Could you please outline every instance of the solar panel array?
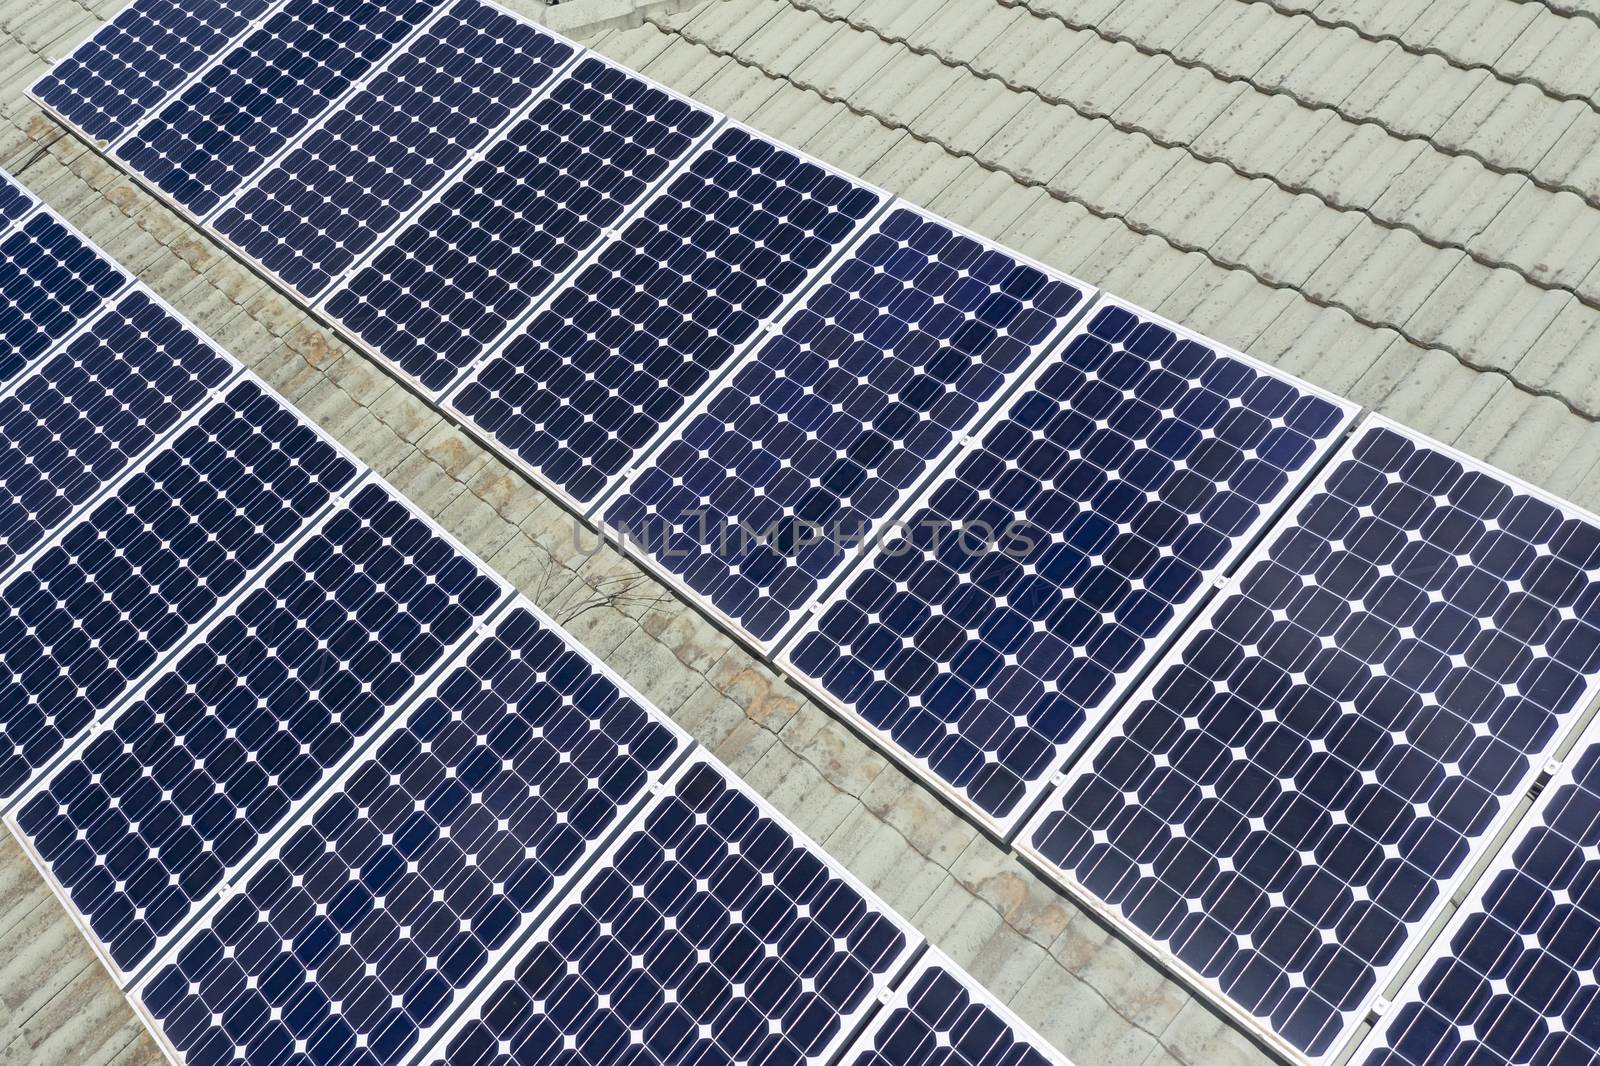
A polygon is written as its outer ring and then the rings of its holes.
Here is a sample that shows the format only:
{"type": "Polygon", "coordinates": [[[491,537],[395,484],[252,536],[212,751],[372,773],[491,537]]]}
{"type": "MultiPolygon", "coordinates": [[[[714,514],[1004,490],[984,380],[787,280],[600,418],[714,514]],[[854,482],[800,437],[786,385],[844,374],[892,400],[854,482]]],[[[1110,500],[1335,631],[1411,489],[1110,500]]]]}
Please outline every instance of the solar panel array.
{"type": "MultiPolygon", "coordinates": [[[[1294,1058],[1327,1058],[1387,984],[1597,687],[1600,563],[1593,520],[1385,422],[1370,421],[1319,476],[1356,409],[1144,313],[904,206],[481,0],[139,0],[33,87],[35,96],[222,238],[418,389],[445,400],[507,458],[630,543],[637,556],[1003,837],[1019,830],[1028,856],[1294,1058]]],[[[744,1054],[801,1062],[849,1043],[856,1001],[802,987],[804,1009],[770,1013],[725,956],[674,971],[671,950],[628,965],[627,936],[675,945],[680,917],[652,903],[624,930],[604,924],[641,876],[681,887],[688,859],[649,834],[682,797],[630,790],[559,863],[488,794],[406,814],[414,846],[454,857],[458,832],[512,833],[539,887],[452,896],[464,863],[407,870],[441,956],[402,954],[369,885],[397,873],[348,860],[383,835],[376,806],[353,812],[327,789],[388,755],[421,776],[372,771],[371,794],[401,807],[456,777],[415,736],[445,727],[437,670],[470,688],[485,676],[454,658],[493,604],[450,608],[452,638],[361,613],[344,623],[319,613],[344,553],[298,565],[357,504],[383,493],[336,452],[317,492],[257,514],[205,481],[167,488],[231,446],[193,436],[242,418],[233,369],[18,187],[0,191],[0,527],[8,531],[0,614],[0,787],[31,781],[32,845],[124,977],[157,958],[166,983],[143,1000],[190,1062],[285,1054],[403,1061],[439,1034],[439,1061],[744,1054]],[[379,687],[328,703],[331,681],[285,677],[274,736],[250,697],[279,666],[241,666],[211,638],[295,657],[329,624],[360,654],[317,649],[318,674],[379,687]],[[203,707],[207,743],[251,757],[222,768],[166,722],[203,707]],[[285,948],[316,910],[340,929],[285,948]],[[718,1013],[676,994],[717,989],[718,1013]],[[122,311],[171,333],[153,345],[122,311]],[[264,603],[271,581],[302,591],[264,603]]],[[[1455,975],[1413,991],[1402,1062],[1543,1059],[1592,1048],[1571,1030],[1578,1001],[1531,991],[1565,985],[1541,942],[1517,956],[1526,978],[1484,971],[1488,996],[1455,975]]],[[[878,1056],[1026,1062],[1033,1036],[929,965],[867,1032],[878,1056]]],[[[829,989],[887,988],[901,958],[875,941],[813,959],[855,975],[829,989]]],[[[769,816],[707,765],[692,761],[671,789],[690,780],[751,827],[769,816]]],[[[708,849],[743,832],[708,822],[693,837],[708,849]]],[[[318,467],[317,440],[295,439],[294,460],[318,467]]],[[[813,915],[788,909],[784,935],[800,936],[813,915]]],[[[1530,855],[1524,878],[1556,878],[1530,855]]]]}
{"type": "Polygon", "coordinates": [[[307,298],[315,298],[439,185],[572,57],[574,48],[477,0],[459,0],[398,55],[219,213],[215,226],[228,240],[307,298]]]}
{"type": "Polygon", "coordinates": [[[844,246],[885,199],[884,195],[783,149],[741,127],[723,128],[536,317],[473,372],[450,402],[536,473],[580,505],[589,506],[688,404],[768,319],[844,246]]]}
{"type": "Polygon", "coordinates": [[[48,357],[0,397],[0,575],[69,518],[162,437],[197,410],[238,371],[237,365],[187,328],[142,287],[135,287],[106,309],[58,353],[48,357]]]}
{"type": "Polygon", "coordinates": [[[606,522],[626,533],[662,569],[758,642],[773,642],[846,561],[845,543],[885,520],[1015,376],[1061,333],[1085,298],[1086,291],[918,211],[896,206],[746,360],[606,507],[606,522]]]}
{"type": "Polygon", "coordinates": [[[1127,925],[1309,1057],[1327,1055],[1365,1010],[1521,796],[1564,730],[1600,689],[1600,525],[1435,444],[1370,417],[1301,502],[1078,763],[1024,837],[1039,861],[1108,904],[1127,925]]]}
{"type": "Polygon", "coordinates": [[[891,541],[856,568],[784,654],[793,671],[816,682],[831,700],[916,759],[934,779],[1006,833],[1181,625],[1218,576],[1235,562],[1346,429],[1356,409],[1105,298],[1097,309],[945,476],[926,489],[891,541]]]}
{"type": "Polygon", "coordinates": [[[1465,1066],[1476,1063],[1567,1065],[1593,1062],[1600,1053],[1600,997],[1597,993],[1596,957],[1600,907],[1600,730],[1588,729],[1569,763],[1559,771],[1408,983],[1405,995],[1394,1003],[1353,1062],[1367,1066],[1465,1066]]]}
{"type": "Polygon", "coordinates": [[[850,1050],[840,1060],[840,1066],[1072,1066],[1066,1060],[936,949],[930,949],[906,977],[850,1050]]]}
{"type": "Polygon", "coordinates": [[[572,892],[570,898],[517,953],[507,977],[481,994],[430,1060],[439,1066],[511,1066],[544,1062],[669,1064],[706,1062],[783,1064],[828,1063],[861,1015],[909,958],[918,937],[882,903],[836,870],[759,799],[702,756],[694,757],[572,892]]]}
{"type": "Polygon", "coordinates": [[[429,390],[440,391],[481,355],[677,162],[715,124],[713,114],[593,56],[583,58],[474,163],[325,301],[326,311],[345,328],[429,390]]]}
{"type": "Polygon", "coordinates": [[[127,135],[113,150],[121,161],[177,205],[197,215],[207,215],[269,162],[287,143],[334,106],[347,89],[383,59],[437,9],[438,0],[288,0],[167,103],[127,135]]]}
{"type": "Polygon", "coordinates": [[[74,52],[61,60],[33,87],[34,94],[94,142],[114,142],[158,107],[164,100],[273,7],[276,0],[134,0],[74,52]]]}

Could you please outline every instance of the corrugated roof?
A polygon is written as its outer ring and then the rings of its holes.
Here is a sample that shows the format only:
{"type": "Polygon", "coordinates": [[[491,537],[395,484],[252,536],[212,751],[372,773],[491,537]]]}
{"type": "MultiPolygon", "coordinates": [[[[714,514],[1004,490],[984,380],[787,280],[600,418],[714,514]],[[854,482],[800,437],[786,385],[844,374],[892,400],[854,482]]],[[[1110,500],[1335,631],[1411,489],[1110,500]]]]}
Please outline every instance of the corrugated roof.
{"type": "MultiPolygon", "coordinates": [[[[1164,5],[1118,0],[713,0],[673,14],[647,6],[645,26],[596,33],[596,48],[773,135],[1035,257],[1414,426],[1589,508],[1600,509],[1600,70],[1600,1],[1450,0],[1403,5],[1367,0],[1190,0],[1164,5]]],[[[187,224],[54,127],[20,94],[48,56],[63,54],[120,4],[0,2],[0,161],[548,608],[1080,1065],[1265,1062],[1253,1044],[712,628],[609,552],[585,556],[561,510],[359,355],[341,346],[187,224]]],[[[141,1064],[159,1059],[66,918],[13,846],[0,842],[0,1024],[0,1063],[141,1064]]]]}

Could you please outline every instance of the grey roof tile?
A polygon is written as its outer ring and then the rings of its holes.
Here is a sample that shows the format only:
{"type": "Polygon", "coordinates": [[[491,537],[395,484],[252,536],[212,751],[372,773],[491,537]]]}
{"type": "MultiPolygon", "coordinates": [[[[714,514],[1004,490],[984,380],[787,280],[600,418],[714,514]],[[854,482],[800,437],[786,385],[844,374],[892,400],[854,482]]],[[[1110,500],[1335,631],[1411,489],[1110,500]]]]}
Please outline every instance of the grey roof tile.
{"type": "Polygon", "coordinates": [[[1537,13],[1524,30],[1496,60],[1493,65],[1504,74],[1532,79],[1547,87],[1553,93],[1572,94],[1592,100],[1600,89],[1600,76],[1593,59],[1600,46],[1600,26],[1588,20],[1566,17],[1536,5],[1526,5],[1527,10],[1537,13]]]}
{"type": "Polygon", "coordinates": [[[1600,260],[1600,213],[1569,192],[1550,194],[1525,183],[1468,244],[1469,249],[1495,259],[1526,264],[1534,277],[1551,283],[1578,289],[1591,300],[1600,299],[1600,289],[1586,288],[1584,283],[1600,260]]]}

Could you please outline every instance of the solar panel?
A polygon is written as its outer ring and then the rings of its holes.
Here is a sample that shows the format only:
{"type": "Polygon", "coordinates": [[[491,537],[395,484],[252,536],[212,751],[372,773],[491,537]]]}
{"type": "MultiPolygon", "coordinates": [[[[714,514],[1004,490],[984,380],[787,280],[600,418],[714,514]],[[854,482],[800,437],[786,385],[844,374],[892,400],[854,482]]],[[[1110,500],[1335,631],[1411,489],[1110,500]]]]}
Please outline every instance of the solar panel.
{"type": "Polygon", "coordinates": [[[479,0],[460,0],[261,176],[218,214],[215,226],[234,246],[312,300],[456,169],[573,56],[574,47],[479,0]]]}
{"type": "Polygon", "coordinates": [[[1330,1055],[1428,926],[1525,788],[1566,725],[1600,688],[1600,523],[1486,467],[1381,419],[1370,418],[1080,760],[1024,836],[1031,854],[1069,887],[1104,901],[1107,912],[1245,1021],[1306,1058],[1330,1055]]]}
{"type": "Polygon", "coordinates": [[[189,632],[226,595],[293,538],[358,471],[347,457],[255,382],[247,380],[133,472],[89,514],[62,530],[0,594],[0,796],[13,796],[36,768],[42,767],[189,632]]]}
{"type": "Polygon", "coordinates": [[[136,286],[65,346],[0,397],[0,574],[69,518],[178,424],[200,408],[239,368],[173,315],[143,286],[136,286]]]}
{"type": "Polygon", "coordinates": [[[951,473],[927,487],[885,544],[866,558],[822,605],[783,657],[793,673],[811,681],[829,704],[865,726],[979,818],[1006,836],[1048,786],[1049,777],[1087,740],[1211,590],[1334,447],[1359,410],[1117,300],[1105,297],[1056,358],[1047,359],[982,438],[963,450],[951,473]]]}
{"type": "Polygon", "coordinates": [[[114,719],[97,726],[73,758],[20,802],[17,825],[120,979],[137,972],[206,897],[288,819],[293,809],[423,682],[506,596],[509,589],[380,483],[373,482],[336,507],[282,564],[190,644],[114,719]]]}
{"type": "Polygon", "coordinates": [[[125,286],[129,278],[68,226],[48,212],[38,212],[0,240],[0,383],[16,377],[32,360],[45,353],[125,286]]]}
{"type": "Polygon", "coordinates": [[[725,126],[705,148],[525,327],[475,371],[450,402],[542,478],[581,505],[588,504],[688,405],[766,320],[776,314],[855,234],[885,196],[738,126],[725,126]]]}
{"type": "Polygon", "coordinates": [[[434,201],[325,301],[324,310],[379,355],[430,390],[438,393],[484,352],[680,159],[686,156],[717,119],[711,112],[599,58],[587,55],[434,201]]]}
{"type": "Polygon", "coordinates": [[[103,144],[115,141],[224,50],[270,8],[276,0],[135,0],[52,68],[31,87],[31,95],[67,123],[103,144]]]}
{"type": "Polygon", "coordinates": [[[236,1061],[365,1064],[407,1062],[473,986],[501,962],[516,939],[636,807],[689,740],[542,616],[519,605],[408,715],[399,720],[260,863],[202,927],[139,988],[138,1000],[173,1055],[190,1064],[236,1061]]]}
{"type": "Polygon", "coordinates": [[[7,231],[15,223],[20,220],[37,205],[37,200],[30,192],[7,173],[0,171],[0,233],[7,231]]]}
{"type": "Polygon", "coordinates": [[[683,586],[756,643],[771,643],[841,569],[852,543],[888,518],[1012,381],[1064,332],[1089,291],[920,211],[896,206],[865,237],[684,424],[605,510],[606,521],[649,557],[666,579],[683,586]]]}
{"type": "Polygon", "coordinates": [[[1467,1066],[1471,1064],[1570,1066],[1593,1063],[1600,1054],[1600,997],[1597,992],[1596,950],[1600,924],[1600,780],[1600,730],[1590,728],[1568,764],[1555,775],[1407,983],[1352,1062],[1369,1066],[1467,1066]]]}
{"type": "Polygon", "coordinates": [[[482,992],[427,1061],[444,1066],[509,1066],[536,1063],[610,1064],[751,1063],[828,1063],[921,941],[914,932],[708,757],[697,753],[636,820],[637,827],[614,845],[508,964],[510,975],[482,992]]]}
{"type": "Polygon", "coordinates": [[[264,167],[285,145],[329,110],[351,85],[365,75],[434,12],[441,0],[289,0],[160,110],[132,131],[114,151],[121,161],[176,204],[196,216],[207,216],[231,193],[264,167]]]}
{"type": "Polygon", "coordinates": [[[1069,1062],[938,950],[931,948],[897,987],[895,992],[841,1062],[841,1066],[1072,1066],[1069,1062]]]}

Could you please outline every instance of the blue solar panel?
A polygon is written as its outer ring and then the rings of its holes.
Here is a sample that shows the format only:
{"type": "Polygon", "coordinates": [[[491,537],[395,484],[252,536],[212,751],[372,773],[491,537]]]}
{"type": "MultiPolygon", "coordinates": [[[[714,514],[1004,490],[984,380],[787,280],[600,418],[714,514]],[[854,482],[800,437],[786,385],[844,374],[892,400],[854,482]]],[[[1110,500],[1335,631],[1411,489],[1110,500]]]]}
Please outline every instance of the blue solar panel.
{"type": "Polygon", "coordinates": [[[451,402],[537,473],[579,502],[588,504],[678,415],[767,319],[843,246],[884,199],[882,195],[738,127],[727,127],[554,298],[551,305],[481,367],[451,402]]]}
{"type": "Polygon", "coordinates": [[[532,1064],[663,1066],[741,1062],[777,1066],[829,1062],[860,1017],[905,963],[919,939],[879,901],[835,869],[825,857],[705,756],[696,756],[641,816],[642,824],[614,846],[518,953],[508,977],[484,991],[430,1061],[443,1066],[526,1066],[532,1064]]]}
{"type": "Polygon", "coordinates": [[[933,216],[897,206],[854,250],[660,452],[606,511],[606,520],[654,557],[656,563],[759,642],[775,639],[844,564],[850,542],[887,518],[1016,375],[1056,338],[1084,301],[1086,290],[957,231],[933,216]]]}
{"type": "Polygon", "coordinates": [[[535,613],[520,606],[350,771],[171,959],[139,989],[141,1003],[188,1066],[248,1062],[359,1066],[406,1061],[463,996],[502,960],[515,939],[624,819],[688,741],[535,613]]]}
{"type": "Polygon", "coordinates": [[[0,595],[0,797],[15,794],[33,770],[42,767],[209,613],[216,603],[295,536],[332,496],[355,479],[355,465],[255,382],[245,382],[144,463],[88,515],[68,527],[0,595]]]}
{"type": "Polygon", "coordinates": [[[936,949],[932,949],[900,983],[895,993],[850,1051],[840,1061],[842,1066],[1072,1066],[1069,1062],[936,949]]]}
{"type": "Polygon", "coordinates": [[[39,212],[0,241],[0,383],[16,377],[31,360],[43,354],[86,318],[95,313],[128,282],[127,276],[94,248],[49,212],[39,212]]]}
{"type": "Polygon", "coordinates": [[[1417,970],[1352,1063],[1377,1066],[1591,1066],[1600,1051],[1600,843],[1600,738],[1591,728],[1574,754],[1574,761],[1545,786],[1544,792],[1417,970]]]}
{"type": "Polygon", "coordinates": [[[0,232],[4,232],[36,206],[37,202],[33,195],[8,174],[0,170],[0,232]]]}
{"type": "Polygon", "coordinates": [[[171,93],[223,51],[272,5],[273,0],[135,0],[34,84],[32,94],[69,123],[101,143],[114,141],[149,114],[171,93]]]}
{"type": "Polygon", "coordinates": [[[141,288],[133,289],[57,355],[50,357],[0,399],[0,574],[48,535],[187,416],[201,407],[212,390],[222,386],[238,368],[141,288]]]}
{"type": "Polygon", "coordinates": [[[1073,769],[1026,835],[1035,857],[1108,905],[1121,923],[1174,958],[1203,987],[1308,1057],[1333,1052],[1443,904],[1569,723],[1600,686],[1600,525],[1462,457],[1379,419],[1368,419],[1319,480],[1073,769]]]}
{"type": "Polygon", "coordinates": [[[134,130],[114,152],[132,169],[189,212],[202,217],[257,172],[293,138],[322,116],[355,81],[365,75],[436,9],[441,0],[290,0],[151,118],[134,130]]]}
{"type": "Polygon", "coordinates": [[[400,704],[505,595],[507,589],[380,484],[373,482],[340,507],[283,564],[147,685],[138,698],[20,806],[17,823],[119,973],[134,973],[217,885],[288,818],[293,808],[400,704]]]}
{"type": "Polygon", "coordinates": [[[927,489],[892,538],[826,601],[786,656],[796,673],[813,680],[831,704],[860,719],[981,816],[1007,832],[1198,606],[1216,578],[1235,562],[1338,440],[1357,410],[1120,303],[1106,300],[944,479],[927,489]]]}
{"type": "Polygon", "coordinates": [[[325,310],[380,354],[431,390],[439,391],[502,336],[509,326],[677,162],[716,121],[713,114],[595,57],[585,57],[410,224],[383,246],[372,260],[328,298],[325,310]]]}
{"type": "Polygon", "coordinates": [[[573,56],[574,47],[479,0],[461,0],[264,174],[249,185],[216,218],[216,228],[235,245],[308,298],[314,298],[395,225],[496,130],[573,56]]]}

